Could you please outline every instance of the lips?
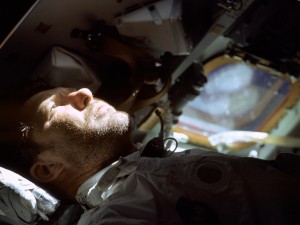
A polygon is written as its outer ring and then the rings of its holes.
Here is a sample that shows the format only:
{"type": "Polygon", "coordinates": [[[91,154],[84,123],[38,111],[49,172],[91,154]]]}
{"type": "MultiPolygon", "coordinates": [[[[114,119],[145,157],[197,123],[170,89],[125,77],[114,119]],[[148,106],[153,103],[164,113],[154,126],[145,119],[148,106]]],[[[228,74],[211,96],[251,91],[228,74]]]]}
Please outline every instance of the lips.
{"type": "Polygon", "coordinates": [[[100,115],[105,114],[107,110],[107,106],[104,104],[103,103],[101,104],[97,103],[99,104],[96,104],[93,111],[96,116],[100,115]]]}
{"type": "Polygon", "coordinates": [[[92,111],[95,117],[98,118],[100,117],[101,118],[112,113],[112,110],[110,109],[114,109],[112,107],[105,102],[101,102],[103,101],[94,103],[94,107],[93,107],[92,111]]]}

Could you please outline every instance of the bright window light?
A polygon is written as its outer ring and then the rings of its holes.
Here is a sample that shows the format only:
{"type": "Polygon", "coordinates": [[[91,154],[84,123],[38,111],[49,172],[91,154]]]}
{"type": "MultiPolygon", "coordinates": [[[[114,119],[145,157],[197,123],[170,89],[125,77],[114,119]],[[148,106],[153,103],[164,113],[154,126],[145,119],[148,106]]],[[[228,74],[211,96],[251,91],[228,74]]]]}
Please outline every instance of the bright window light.
{"type": "Polygon", "coordinates": [[[290,85],[288,81],[272,75],[256,68],[242,63],[233,62],[222,65],[215,69],[207,75],[208,81],[200,95],[192,101],[188,103],[183,112],[183,116],[179,117],[179,126],[184,129],[195,131],[202,134],[209,134],[221,132],[229,130],[247,130],[252,131],[259,130],[260,126],[272,112],[274,112],[285,99],[290,89],[290,85]]]}

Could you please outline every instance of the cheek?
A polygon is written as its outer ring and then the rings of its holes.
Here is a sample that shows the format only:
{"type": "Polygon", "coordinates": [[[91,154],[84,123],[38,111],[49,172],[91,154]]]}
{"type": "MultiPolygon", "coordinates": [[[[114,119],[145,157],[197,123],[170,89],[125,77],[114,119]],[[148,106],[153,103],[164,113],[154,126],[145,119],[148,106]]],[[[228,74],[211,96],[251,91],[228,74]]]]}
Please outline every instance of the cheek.
{"type": "Polygon", "coordinates": [[[52,132],[48,131],[50,130],[42,129],[35,129],[33,133],[32,134],[32,138],[35,142],[39,144],[46,145],[52,142],[53,138],[52,132]]]}
{"type": "Polygon", "coordinates": [[[75,127],[80,128],[84,126],[85,122],[82,118],[82,115],[72,112],[71,113],[65,110],[63,110],[55,113],[51,119],[47,122],[45,124],[45,131],[58,131],[63,128],[71,127],[75,127]]]}

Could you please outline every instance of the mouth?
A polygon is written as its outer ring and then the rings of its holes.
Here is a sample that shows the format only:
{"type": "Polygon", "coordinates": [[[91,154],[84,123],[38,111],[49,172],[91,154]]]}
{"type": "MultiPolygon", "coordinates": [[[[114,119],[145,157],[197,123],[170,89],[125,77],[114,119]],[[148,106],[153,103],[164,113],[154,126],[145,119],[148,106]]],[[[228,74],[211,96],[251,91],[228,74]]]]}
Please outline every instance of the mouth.
{"type": "Polygon", "coordinates": [[[99,104],[96,104],[93,110],[93,114],[97,117],[101,116],[100,117],[106,114],[108,106],[107,108],[106,104],[101,103],[97,103],[99,104]]]}
{"type": "Polygon", "coordinates": [[[112,113],[114,108],[107,104],[108,103],[102,102],[96,102],[94,106],[92,111],[96,118],[102,118],[111,114],[112,113]]]}

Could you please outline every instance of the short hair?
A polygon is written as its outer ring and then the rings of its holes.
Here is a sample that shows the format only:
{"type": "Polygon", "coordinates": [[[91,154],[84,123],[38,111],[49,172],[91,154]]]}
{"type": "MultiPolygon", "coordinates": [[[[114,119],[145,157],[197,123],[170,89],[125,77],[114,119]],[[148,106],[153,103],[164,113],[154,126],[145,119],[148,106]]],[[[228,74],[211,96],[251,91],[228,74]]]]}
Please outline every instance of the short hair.
{"type": "Polygon", "coordinates": [[[25,121],[21,114],[21,110],[25,102],[34,95],[42,91],[55,88],[41,79],[34,81],[28,79],[13,85],[9,88],[10,91],[3,90],[1,94],[1,99],[0,106],[2,123],[1,124],[1,133],[8,134],[10,135],[1,135],[0,145],[1,149],[0,154],[0,164],[15,171],[24,172],[24,166],[29,167],[38,154],[43,150],[52,146],[42,146],[35,143],[31,137],[32,127],[29,121],[25,121]]]}
{"type": "MultiPolygon", "coordinates": [[[[20,157],[20,161],[23,168],[28,169],[30,168],[36,159],[39,154],[44,151],[54,149],[54,143],[39,143],[33,138],[33,134],[34,128],[32,124],[33,122],[28,118],[24,118],[24,115],[19,114],[18,119],[18,125],[16,131],[18,134],[19,149],[18,153],[20,157]]],[[[24,81],[22,86],[20,87],[18,92],[14,97],[21,103],[22,107],[26,101],[35,95],[43,91],[50,90],[56,87],[49,84],[49,83],[41,78],[40,78],[36,80],[28,80],[24,81]]]]}

